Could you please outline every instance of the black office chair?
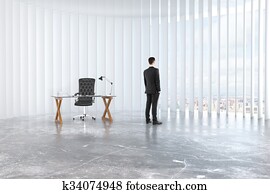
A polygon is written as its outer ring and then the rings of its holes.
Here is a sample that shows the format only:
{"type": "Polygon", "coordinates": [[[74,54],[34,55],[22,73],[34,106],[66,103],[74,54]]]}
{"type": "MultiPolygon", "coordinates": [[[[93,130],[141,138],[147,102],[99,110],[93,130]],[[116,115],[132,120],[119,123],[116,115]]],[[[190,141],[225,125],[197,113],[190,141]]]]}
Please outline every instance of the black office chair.
{"type": "MultiPolygon", "coordinates": [[[[89,97],[86,95],[95,95],[94,88],[95,90],[95,79],[93,78],[83,78],[79,79],[79,92],[74,95],[79,97],[75,100],[75,106],[83,106],[84,108],[84,113],[80,115],[74,116],[73,119],[74,120],[77,118],[79,118],[84,121],[85,117],[90,116],[86,114],[86,106],[92,106],[94,102],[94,97],[89,97]]],[[[92,119],[95,120],[96,118],[92,116],[92,119]]]]}

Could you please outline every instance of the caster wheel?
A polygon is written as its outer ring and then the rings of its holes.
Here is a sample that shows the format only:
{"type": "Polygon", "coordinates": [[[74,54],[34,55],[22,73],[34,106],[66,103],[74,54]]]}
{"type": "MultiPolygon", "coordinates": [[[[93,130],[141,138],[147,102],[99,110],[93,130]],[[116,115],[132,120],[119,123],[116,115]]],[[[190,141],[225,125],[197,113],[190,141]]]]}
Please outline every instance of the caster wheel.
{"type": "Polygon", "coordinates": [[[72,119],[75,120],[75,118],[72,119]]]}
{"type": "Polygon", "coordinates": [[[96,118],[94,117],[91,118],[94,120],[96,120],[96,118]]]}
{"type": "Polygon", "coordinates": [[[84,121],[84,119],[81,120],[84,121]]]}

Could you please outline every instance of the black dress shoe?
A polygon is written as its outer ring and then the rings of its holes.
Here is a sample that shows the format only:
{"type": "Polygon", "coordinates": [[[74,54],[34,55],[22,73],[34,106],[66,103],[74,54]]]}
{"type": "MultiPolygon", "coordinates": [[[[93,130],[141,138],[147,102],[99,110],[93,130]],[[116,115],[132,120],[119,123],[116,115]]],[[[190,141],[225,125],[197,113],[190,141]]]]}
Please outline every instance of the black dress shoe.
{"type": "Polygon", "coordinates": [[[162,123],[163,122],[157,121],[153,121],[153,125],[161,125],[162,123]]]}
{"type": "Polygon", "coordinates": [[[146,124],[152,123],[151,122],[151,120],[146,120],[146,124]]]}

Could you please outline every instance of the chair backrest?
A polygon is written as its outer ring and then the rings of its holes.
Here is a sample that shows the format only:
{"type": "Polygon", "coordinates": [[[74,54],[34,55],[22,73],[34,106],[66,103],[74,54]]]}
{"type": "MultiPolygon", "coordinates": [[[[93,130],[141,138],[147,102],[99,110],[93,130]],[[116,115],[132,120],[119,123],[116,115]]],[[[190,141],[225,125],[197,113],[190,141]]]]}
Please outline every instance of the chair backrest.
{"type": "Polygon", "coordinates": [[[82,95],[94,95],[95,93],[94,88],[95,90],[95,79],[93,78],[80,78],[79,81],[79,94],[82,95]]]}
{"type": "Polygon", "coordinates": [[[94,102],[92,97],[84,97],[83,95],[93,95],[96,93],[94,92],[95,86],[95,79],[93,78],[82,78],[80,79],[79,80],[79,95],[81,95],[83,96],[79,97],[78,98],[75,102],[75,106],[91,106],[93,103],[94,102]]]}

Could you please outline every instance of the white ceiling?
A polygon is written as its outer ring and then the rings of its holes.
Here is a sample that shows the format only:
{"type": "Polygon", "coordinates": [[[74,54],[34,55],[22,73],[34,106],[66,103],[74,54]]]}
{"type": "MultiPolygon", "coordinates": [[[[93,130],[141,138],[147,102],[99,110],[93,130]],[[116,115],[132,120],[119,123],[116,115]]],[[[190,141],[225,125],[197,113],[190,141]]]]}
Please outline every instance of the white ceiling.
{"type": "MultiPolygon", "coordinates": [[[[132,17],[149,16],[153,17],[164,16],[177,16],[177,10],[179,14],[180,9],[183,4],[183,0],[13,0],[13,1],[48,9],[52,9],[58,11],[99,16],[113,16],[132,17]]],[[[221,0],[221,15],[227,15],[227,0],[221,0]]],[[[233,14],[235,13],[235,0],[230,0],[230,13],[233,14]]],[[[217,16],[217,1],[212,1],[213,16],[217,16]]],[[[204,16],[208,18],[208,1],[204,0],[204,16]]],[[[238,13],[241,13],[243,10],[243,1],[238,1],[238,13]]],[[[201,0],[195,0],[195,18],[199,17],[198,16],[198,2],[201,0]]],[[[250,11],[250,1],[246,1],[246,12],[250,11]]],[[[186,0],[186,9],[188,12],[191,0],[186,0]]],[[[254,3],[255,10],[259,9],[258,8],[258,3],[254,3]]],[[[187,16],[189,15],[187,12],[187,16]]]]}
{"type": "MultiPolygon", "coordinates": [[[[117,16],[149,16],[151,12],[151,16],[158,16],[160,11],[162,15],[168,15],[168,0],[13,0],[19,2],[37,6],[39,7],[52,9],[61,11],[74,12],[83,14],[94,15],[117,16]],[[159,7],[160,4],[160,9],[159,7]]],[[[172,8],[171,14],[176,16],[176,10],[175,13],[172,8]]],[[[175,11],[177,6],[171,5],[171,7],[175,7],[175,11]]],[[[177,0],[170,0],[173,2],[177,2],[177,0]]]]}

